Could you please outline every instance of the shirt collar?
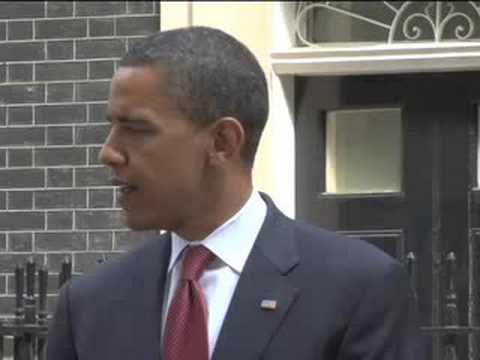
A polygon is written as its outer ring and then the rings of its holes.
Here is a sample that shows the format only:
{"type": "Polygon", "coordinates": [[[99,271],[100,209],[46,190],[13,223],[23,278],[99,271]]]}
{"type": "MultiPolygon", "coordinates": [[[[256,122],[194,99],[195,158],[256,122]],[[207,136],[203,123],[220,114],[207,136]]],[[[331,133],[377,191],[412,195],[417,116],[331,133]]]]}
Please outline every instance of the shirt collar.
{"type": "Polygon", "coordinates": [[[234,215],[224,223],[217,228],[204,239],[199,241],[192,241],[188,242],[177,234],[173,232],[171,238],[172,243],[170,261],[168,271],[170,272],[179,259],[180,255],[186,246],[190,245],[194,246],[203,245],[211,251],[223,262],[238,274],[242,272],[243,268],[264,220],[266,213],[266,204],[261,198],[257,191],[253,191],[249,198],[242,208],[234,215]]]}

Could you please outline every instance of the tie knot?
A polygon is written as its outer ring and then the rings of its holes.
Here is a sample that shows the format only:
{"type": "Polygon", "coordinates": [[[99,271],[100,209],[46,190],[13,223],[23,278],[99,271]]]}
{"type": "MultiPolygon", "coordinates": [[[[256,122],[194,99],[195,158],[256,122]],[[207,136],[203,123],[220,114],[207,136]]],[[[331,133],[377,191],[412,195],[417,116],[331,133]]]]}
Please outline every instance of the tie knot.
{"type": "Polygon", "coordinates": [[[207,267],[213,260],[215,256],[209,249],[204,246],[188,246],[185,252],[183,263],[182,272],[182,279],[198,281],[204,271],[207,267]]]}

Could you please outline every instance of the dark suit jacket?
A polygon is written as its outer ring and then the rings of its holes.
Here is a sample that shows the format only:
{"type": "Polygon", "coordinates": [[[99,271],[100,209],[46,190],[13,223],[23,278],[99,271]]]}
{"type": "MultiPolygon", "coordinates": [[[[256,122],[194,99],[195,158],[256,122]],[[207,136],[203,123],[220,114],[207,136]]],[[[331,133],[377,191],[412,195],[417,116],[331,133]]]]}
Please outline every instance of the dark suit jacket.
{"type": "MultiPolygon", "coordinates": [[[[241,276],[212,356],[213,360],[409,360],[424,359],[416,319],[416,308],[411,298],[408,280],[402,266],[381,251],[360,240],[349,239],[288,219],[277,209],[268,197],[264,196],[268,208],[266,218],[241,276]],[[276,310],[263,310],[260,305],[263,299],[277,300],[276,310]]],[[[62,288],[49,332],[48,360],[85,360],[127,359],[160,360],[161,313],[166,273],[170,252],[169,234],[165,234],[118,260],[101,265],[98,271],[75,279],[62,288]]]]}

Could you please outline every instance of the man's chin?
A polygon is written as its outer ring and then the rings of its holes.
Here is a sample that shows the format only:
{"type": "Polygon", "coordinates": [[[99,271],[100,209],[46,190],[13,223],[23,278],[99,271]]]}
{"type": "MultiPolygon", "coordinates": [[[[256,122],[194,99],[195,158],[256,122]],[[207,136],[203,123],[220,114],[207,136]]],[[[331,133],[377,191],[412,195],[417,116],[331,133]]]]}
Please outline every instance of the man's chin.
{"type": "Polygon", "coordinates": [[[134,231],[140,231],[153,230],[154,228],[150,226],[149,225],[145,220],[146,219],[136,216],[131,216],[131,214],[126,213],[128,212],[123,211],[122,214],[122,220],[125,225],[130,229],[134,231]]]}
{"type": "Polygon", "coordinates": [[[162,226],[148,219],[144,216],[132,216],[132,214],[124,210],[122,213],[122,222],[130,229],[134,231],[148,231],[153,230],[155,231],[162,228],[162,226]]]}

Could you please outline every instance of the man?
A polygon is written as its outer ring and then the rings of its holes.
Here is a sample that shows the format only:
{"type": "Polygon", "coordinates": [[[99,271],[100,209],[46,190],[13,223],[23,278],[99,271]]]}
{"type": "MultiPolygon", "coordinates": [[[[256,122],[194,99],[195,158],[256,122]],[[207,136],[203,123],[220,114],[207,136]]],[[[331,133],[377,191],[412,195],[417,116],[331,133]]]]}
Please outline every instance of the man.
{"type": "Polygon", "coordinates": [[[114,171],[113,183],[119,187],[124,218],[129,227],[136,230],[163,229],[165,233],[118,260],[101,266],[97,272],[77,278],[62,288],[49,332],[48,360],[84,359],[245,360],[263,359],[410,360],[422,358],[419,334],[407,278],[402,267],[397,262],[367,243],[349,239],[288,219],[275,206],[268,196],[253,190],[251,172],[255,153],[268,113],[267,86],[264,74],[253,55],[240,42],[220,31],[203,26],[156,33],[135,45],[123,59],[112,81],[107,117],[112,127],[100,155],[101,160],[114,171]]]}

